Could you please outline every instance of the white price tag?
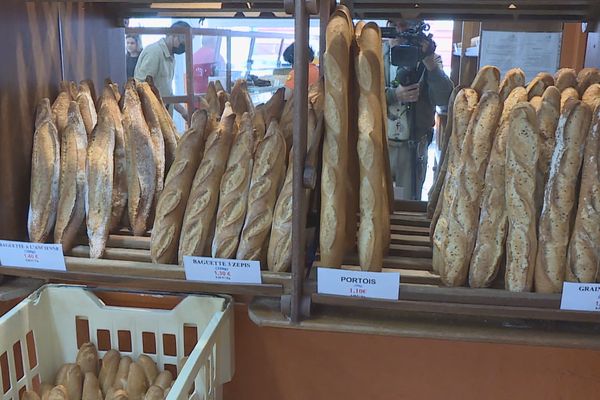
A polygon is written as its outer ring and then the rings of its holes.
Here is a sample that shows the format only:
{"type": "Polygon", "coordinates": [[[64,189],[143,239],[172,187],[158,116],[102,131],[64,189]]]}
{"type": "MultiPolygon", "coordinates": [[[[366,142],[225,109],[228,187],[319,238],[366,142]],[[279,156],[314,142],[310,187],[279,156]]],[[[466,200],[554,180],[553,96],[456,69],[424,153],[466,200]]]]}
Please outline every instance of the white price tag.
{"type": "Polygon", "coordinates": [[[600,284],[590,283],[581,283],[563,282],[563,288],[560,308],[563,310],[586,311],[600,311],[600,284]]]}
{"type": "Polygon", "coordinates": [[[259,261],[236,260],[202,257],[184,256],[184,268],[187,280],[220,283],[253,284],[261,284],[262,281],[259,261]]]}
{"type": "Polygon", "coordinates": [[[347,296],[395,300],[399,299],[399,290],[400,274],[397,272],[375,272],[353,271],[325,268],[318,268],[317,273],[317,290],[319,294],[325,294],[347,296]]]}
{"type": "Polygon", "coordinates": [[[0,240],[0,265],[8,267],[41,269],[59,271],[66,271],[63,252],[61,244],[52,244],[24,242],[0,240]]]}

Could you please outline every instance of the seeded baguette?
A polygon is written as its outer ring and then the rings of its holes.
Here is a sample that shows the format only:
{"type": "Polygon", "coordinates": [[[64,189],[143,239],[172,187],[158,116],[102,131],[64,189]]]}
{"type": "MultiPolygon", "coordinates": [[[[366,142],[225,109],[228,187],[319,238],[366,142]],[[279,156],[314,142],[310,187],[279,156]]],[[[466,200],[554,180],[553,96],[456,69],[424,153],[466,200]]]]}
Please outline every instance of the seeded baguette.
{"type": "Polygon", "coordinates": [[[62,81],[60,85],[59,93],[52,105],[52,111],[54,118],[54,122],[56,126],[59,136],[59,140],[62,140],[62,131],[66,128],[68,121],[68,111],[71,99],[68,82],[62,81]]]}
{"type": "Polygon", "coordinates": [[[582,101],[592,108],[595,108],[595,105],[599,98],[600,100],[600,83],[595,83],[591,85],[590,85],[584,93],[581,98],[582,101]]]}
{"type": "Polygon", "coordinates": [[[579,100],[580,98],[578,91],[574,88],[570,87],[566,89],[561,93],[561,111],[564,109],[565,105],[569,99],[579,100]]]}
{"type": "Polygon", "coordinates": [[[539,206],[538,215],[541,210],[541,206],[543,202],[543,195],[549,172],[550,164],[556,141],[555,135],[560,115],[560,93],[556,87],[550,86],[545,91],[539,107],[534,106],[537,114],[540,139],[539,143],[538,166],[538,178],[536,184],[536,204],[539,206]]]}
{"type": "Polygon", "coordinates": [[[554,85],[554,80],[553,76],[545,72],[541,72],[532,79],[527,86],[527,91],[529,100],[536,96],[542,96],[547,87],[554,85]]]}
{"type": "Polygon", "coordinates": [[[560,92],[564,91],[567,87],[577,87],[577,75],[575,70],[570,68],[562,68],[557,71],[554,76],[555,81],[555,85],[560,92]]]}
{"type": "Polygon", "coordinates": [[[488,65],[481,68],[478,72],[471,85],[471,88],[477,92],[481,98],[485,92],[488,91],[498,92],[500,83],[500,72],[497,67],[488,65]]]}
{"type": "Polygon", "coordinates": [[[588,67],[590,68],[585,68],[580,71],[577,76],[577,89],[580,96],[582,96],[588,88],[592,85],[596,83],[600,83],[600,69],[593,67],[588,67]]]}
{"type": "Polygon", "coordinates": [[[500,84],[499,89],[499,93],[502,101],[506,101],[506,100],[513,91],[515,89],[518,87],[523,87],[525,84],[525,75],[522,69],[518,68],[514,68],[507,71],[503,79],[500,84]]]}
{"type": "Polygon", "coordinates": [[[172,118],[169,114],[163,102],[158,89],[154,85],[152,77],[149,76],[145,79],[151,89],[152,95],[148,94],[148,99],[154,112],[157,116],[159,121],[160,127],[164,142],[165,162],[165,177],[169,170],[175,159],[179,136],[178,134],[172,118]]]}

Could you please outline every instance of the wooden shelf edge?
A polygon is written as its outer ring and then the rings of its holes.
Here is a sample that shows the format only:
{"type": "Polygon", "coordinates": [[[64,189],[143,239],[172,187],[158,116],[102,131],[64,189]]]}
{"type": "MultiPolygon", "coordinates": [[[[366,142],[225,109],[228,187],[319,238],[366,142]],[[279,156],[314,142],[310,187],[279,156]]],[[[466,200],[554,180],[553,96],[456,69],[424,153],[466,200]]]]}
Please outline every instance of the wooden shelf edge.
{"type": "Polygon", "coordinates": [[[41,279],[35,279],[23,277],[13,277],[0,275],[0,302],[12,301],[21,298],[26,297],[45,284],[45,281],[41,279]]]}

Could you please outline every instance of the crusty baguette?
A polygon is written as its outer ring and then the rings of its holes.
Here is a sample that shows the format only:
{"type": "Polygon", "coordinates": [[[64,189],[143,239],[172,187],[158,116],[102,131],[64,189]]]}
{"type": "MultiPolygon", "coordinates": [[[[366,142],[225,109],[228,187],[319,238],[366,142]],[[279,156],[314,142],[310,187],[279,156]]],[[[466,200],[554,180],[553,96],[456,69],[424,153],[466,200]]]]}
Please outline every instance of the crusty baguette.
{"type": "Polygon", "coordinates": [[[62,131],[66,128],[68,121],[68,111],[71,99],[68,84],[68,82],[63,81],[60,85],[60,90],[58,95],[52,105],[52,112],[54,116],[54,121],[58,131],[59,136],[59,140],[62,140],[62,131]]]}
{"type": "Polygon", "coordinates": [[[575,70],[571,68],[561,68],[554,74],[555,85],[560,92],[564,91],[567,87],[577,87],[577,75],[575,70]]]}
{"type": "Polygon", "coordinates": [[[221,113],[220,112],[220,105],[219,100],[215,86],[213,82],[209,82],[207,89],[207,94],[206,92],[205,98],[209,106],[208,110],[215,118],[220,117],[221,113]]]}
{"type": "Polygon", "coordinates": [[[494,66],[487,65],[482,67],[478,72],[473,81],[470,87],[477,92],[481,98],[486,91],[491,91],[498,92],[500,83],[500,72],[498,68],[494,66]]]}
{"type": "Polygon", "coordinates": [[[153,109],[158,117],[162,135],[163,135],[165,151],[165,177],[174,161],[179,137],[172,118],[163,102],[160,94],[153,81],[152,76],[147,76],[146,80],[152,92],[153,96],[148,96],[153,109]]]}
{"type": "Polygon", "coordinates": [[[510,134],[510,124],[512,120],[512,111],[518,103],[527,101],[526,89],[522,87],[516,87],[504,102],[502,113],[485,173],[485,184],[481,199],[481,210],[476,242],[469,269],[469,286],[474,287],[487,287],[491,285],[499,270],[505,251],[505,242],[507,230],[507,208],[505,202],[505,174],[507,154],[507,141],[510,134]]]}
{"type": "Polygon", "coordinates": [[[453,107],[453,115],[452,132],[449,143],[448,154],[448,167],[443,188],[442,194],[432,218],[431,228],[432,246],[432,261],[433,271],[439,274],[444,267],[443,254],[447,243],[448,213],[456,195],[456,180],[458,176],[458,165],[460,160],[463,147],[464,138],[468,128],[469,122],[476,108],[478,101],[478,95],[475,90],[468,88],[463,88],[457,95],[453,107]]]}
{"type": "Polygon", "coordinates": [[[87,342],[82,345],[79,350],[76,359],[76,363],[80,368],[83,374],[91,373],[95,376],[98,375],[98,368],[99,364],[98,353],[96,348],[94,344],[87,342]]]}
{"type": "Polygon", "coordinates": [[[173,377],[171,372],[168,370],[164,370],[159,373],[154,382],[153,385],[158,386],[165,390],[171,387],[173,381],[173,377]]]}
{"type": "Polygon", "coordinates": [[[89,373],[85,373],[84,378],[82,392],[82,400],[104,400],[104,397],[100,388],[98,379],[96,375],[91,372],[87,372],[89,373]]]}
{"type": "Polygon", "coordinates": [[[239,244],[236,255],[237,259],[265,261],[269,234],[271,228],[275,203],[285,174],[285,141],[277,123],[274,119],[270,124],[264,139],[258,144],[255,155],[248,197],[248,206],[239,244]]]}
{"type": "Polygon", "coordinates": [[[155,195],[157,180],[157,162],[150,130],[144,118],[141,103],[135,87],[135,83],[132,79],[127,84],[125,89],[123,110],[124,124],[129,143],[128,176],[128,214],[133,233],[140,236],[145,234],[151,222],[150,218],[155,195]]]}
{"type": "Polygon", "coordinates": [[[600,101],[597,101],[593,113],[593,118],[585,145],[582,168],[581,187],[579,193],[578,207],[574,225],[568,249],[566,275],[566,280],[572,282],[596,282],[598,277],[598,269],[600,265],[600,212],[600,167],[598,157],[600,149],[600,101]]]}
{"type": "Polygon", "coordinates": [[[253,159],[255,143],[252,120],[252,116],[246,112],[242,116],[238,134],[234,139],[228,159],[226,168],[221,181],[214,239],[213,238],[211,253],[213,257],[222,258],[231,258],[235,257],[246,214],[248,195],[252,173],[253,159]]]}
{"type": "Polygon", "coordinates": [[[279,121],[281,117],[285,103],[285,88],[279,88],[273,95],[264,105],[265,124],[269,124],[272,119],[279,121]]]}
{"type": "Polygon", "coordinates": [[[126,390],[130,400],[142,400],[148,388],[148,386],[144,370],[137,362],[132,362],[128,372],[126,390]]]}
{"type": "Polygon", "coordinates": [[[522,69],[518,68],[514,68],[507,71],[500,84],[499,89],[499,93],[502,101],[505,101],[515,88],[519,87],[523,87],[525,84],[525,75],[522,69]]]}
{"type": "Polygon", "coordinates": [[[69,251],[75,244],[79,230],[82,226],[85,217],[84,196],[87,184],[86,175],[87,137],[77,102],[72,101],[69,107],[67,127],[63,131],[63,139],[61,143],[61,159],[58,209],[54,235],[55,243],[62,243],[64,251],[69,251]]]}
{"type": "Polygon", "coordinates": [[[60,370],[56,380],[55,384],[64,386],[69,400],[73,399],[76,400],[81,400],[81,398],[83,387],[83,382],[84,376],[81,370],[77,364],[65,364],[60,370]]]}
{"type": "Polygon", "coordinates": [[[92,79],[85,79],[81,81],[80,82],[79,87],[79,91],[85,91],[89,94],[96,109],[98,109],[98,107],[97,100],[98,102],[97,94],[94,83],[92,79]]]}
{"type": "Polygon", "coordinates": [[[229,95],[227,92],[223,91],[219,91],[218,90],[217,95],[219,102],[219,115],[222,115],[225,110],[226,104],[229,100],[229,95]]]}
{"type": "Polygon", "coordinates": [[[529,100],[530,104],[534,107],[534,109],[538,110],[541,108],[542,102],[543,101],[542,96],[535,96],[529,100]]]}
{"type": "Polygon", "coordinates": [[[588,67],[590,68],[585,68],[580,71],[577,76],[577,89],[580,96],[582,96],[585,92],[592,84],[596,83],[600,83],[600,69],[593,67],[588,67]]]}
{"type": "Polygon", "coordinates": [[[442,283],[447,286],[461,286],[465,284],[468,275],[470,259],[475,245],[477,228],[479,219],[479,207],[484,185],[484,180],[486,168],[492,146],[493,136],[497,128],[502,110],[502,103],[497,92],[487,91],[483,95],[471,118],[464,140],[455,184],[457,193],[449,208],[448,219],[447,243],[444,249],[443,258],[445,265],[440,271],[442,283]]]}
{"type": "Polygon", "coordinates": [[[342,262],[346,245],[347,190],[348,146],[348,84],[350,52],[350,47],[352,40],[352,27],[346,15],[338,10],[331,17],[328,24],[326,33],[325,72],[325,102],[324,106],[325,120],[325,134],[323,146],[323,153],[321,187],[320,253],[321,264],[328,267],[339,268],[342,262]]]}
{"type": "Polygon", "coordinates": [[[600,83],[595,83],[591,85],[590,85],[586,91],[584,93],[581,98],[582,101],[592,108],[596,107],[595,106],[595,104],[600,98],[600,83]]]}
{"type": "Polygon", "coordinates": [[[149,85],[147,82],[141,82],[136,84],[138,95],[140,99],[143,114],[149,129],[153,146],[152,146],[156,168],[156,185],[154,197],[154,201],[157,201],[164,187],[165,173],[165,142],[161,128],[159,115],[160,111],[153,102],[155,98],[149,85]]]}
{"type": "Polygon", "coordinates": [[[192,183],[201,161],[207,135],[210,128],[207,111],[202,110],[193,113],[191,126],[182,137],[180,144],[177,148],[174,162],[167,175],[164,189],[157,204],[154,224],[151,237],[151,256],[154,263],[176,263],[179,244],[184,215],[192,183]]]}
{"type": "Polygon", "coordinates": [[[215,80],[214,83],[215,88],[216,92],[223,91],[225,91],[225,89],[222,84],[220,80],[215,80]]]}
{"type": "Polygon", "coordinates": [[[555,137],[556,129],[560,115],[560,93],[556,87],[550,86],[545,91],[539,106],[533,105],[536,110],[538,122],[540,138],[538,160],[538,178],[536,184],[536,193],[537,191],[536,203],[540,208],[543,201],[543,195],[545,186],[547,181],[550,164],[555,145],[555,137]]]}
{"type": "Polygon", "coordinates": [[[129,400],[128,392],[122,389],[117,389],[111,388],[107,394],[105,398],[105,400],[129,400]]]}
{"type": "Polygon", "coordinates": [[[538,122],[535,110],[529,103],[523,102],[514,107],[510,115],[510,124],[506,149],[506,211],[508,219],[508,233],[506,239],[506,263],[505,286],[508,291],[516,292],[531,291],[533,283],[533,276],[537,246],[537,208],[535,190],[537,175],[537,166],[539,150],[539,141],[538,122]]]}
{"type": "Polygon", "coordinates": [[[572,99],[579,100],[580,98],[578,91],[574,88],[570,87],[561,92],[561,112],[565,106],[565,105],[569,99],[572,99]]]}
{"type": "Polygon", "coordinates": [[[165,398],[164,389],[158,386],[153,386],[149,387],[144,397],[144,400],[162,400],[165,398]]]}
{"type": "Polygon", "coordinates": [[[530,100],[536,96],[542,96],[547,87],[554,85],[554,78],[549,73],[545,72],[540,72],[528,83],[527,88],[528,99],[530,100]]]}
{"type": "Polygon", "coordinates": [[[48,394],[48,400],[70,400],[70,395],[69,397],[67,388],[63,385],[57,385],[50,390],[48,394]]]}
{"type": "Polygon", "coordinates": [[[547,184],[545,189],[543,207],[539,224],[539,241],[534,280],[536,291],[546,293],[559,293],[562,289],[562,283],[565,276],[567,249],[576,197],[575,187],[577,182],[582,161],[583,149],[591,119],[590,107],[577,100],[571,99],[566,104],[561,114],[556,133],[556,144],[553,155],[547,184]]]}
{"type": "Polygon", "coordinates": [[[20,398],[20,400],[41,400],[40,396],[34,391],[32,390],[28,390],[24,391],[20,398]]]}
{"type": "Polygon", "coordinates": [[[217,211],[220,184],[225,170],[235,132],[235,116],[228,102],[219,125],[208,135],[202,160],[196,172],[191,188],[184,216],[179,246],[179,262],[183,263],[183,256],[207,256],[206,250],[210,239],[211,226],[217,211]]]}
{"type": "MultiPolygon", "coordinates": [[[[294,97],[292,92],[289,98],[285,101],[279,122],[280,128],[284,137],[286,141],[286,147],[287,149],[291,148],[292,144],[293,126],[293,111],[294,97]]],[[[266,118],[263,122],[263,124],[267,124],[266,118]]],[[[264,112],[264,106],[262,111],[264,112]]]]}
{"type": "MultiPolygon", "coordinates": [[[[119,363],[113,384],[113,389],[127,389],[127,383],[130,367],[133,362],[131,358],[127,356],[122,356],[119,363]]],[[[108,398],[108,392],[107,395],[108,398]]]]}
{"type": "Polygon", "coordinates": [[[138,357],[137,363],[142,367],[146,379],[148,387],[152,386],[159,373],[158,368],[155,362],[148,355],[142,354],[138,357]]]}
{"type": "Polygon", "coordinates": [[[120,353],[116,350],[112,349],[107,351],[102,360],[102,364],[99,373],[98,378],[101,389],[104,395],[106,395],[108,391],[113,385],[115,381],[116,376],[120,361],[120,353]]]}
{"type": "Polygon", "coordinates": [[[33,143],[30,194],[30,202],[28,220],[29,239],[33,242],[45,242],[50,235],[55,223],[59,198],[60,166],[60,142],[51,109],[49,99],[45,98],[38,105],[33,143]]]}
{"type": "Polygon", "coordinates": [[[87,165],[86,172],[87,182],[85,193],[85,202],[87,233],[89,240],[90,258],[99,258],[103,256],[109,233],[112,214],[113,184],[115,136],[115,122],[112,116],[108,104],[103,104],[100,109],[98,122],[93,130],[87,152],[87,165]]]}
{"type": "MultiPolygon", "coordinates": [[[[255,147],[264,137],[266,132],[266,128],[264,112],[264,105],[260,105],[255,109],[255,113],[252,117],[252,121],[254,129],[254,139],[255,147]]],[[[283,121],[283,114],[282,119],[283,121]]]]}
{"type": "Polygon", "coordinates": [[[254,112],[254,106],[252,101],[248,93],[247,86],[247,81],[244,79],[238,79],[235,83],[232,89],[230,99],[231,108],[236,115],[236,119],[239,123],[243,114],[247,112],[251,114],[254,112]]]}
{"type": "Polygon", "coordinates": [[[79,91],[76,100],[79,106],[82,117],[88,138],[88,140],[91,140],[92,131],[97,123],[97,115],[95,106],[90,94],[87,90],[84,89],[79,91]]]}

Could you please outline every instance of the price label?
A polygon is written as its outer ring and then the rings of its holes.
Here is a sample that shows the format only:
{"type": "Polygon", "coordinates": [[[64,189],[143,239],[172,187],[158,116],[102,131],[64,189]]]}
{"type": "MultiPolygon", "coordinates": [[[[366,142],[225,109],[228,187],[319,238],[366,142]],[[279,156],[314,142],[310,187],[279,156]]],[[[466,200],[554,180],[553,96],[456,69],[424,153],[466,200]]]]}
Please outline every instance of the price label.
{"type": "Polygon", "coordinates": [[[590,283],[580,283],[564,282],[560,308],[563,310],[584,311],[600,311],[600,284],[590,283]]]}
{"type": "Polygon", "coordinates": [[[59,271],[66,271],[63,252],[61,244],[48,244],[0,240],[0,265],[15,268],[29,268],[59,271]]]}
{"type": "Polygon", "coordinates": [[[397,300],[399,296],[400,273],[396,272],[375,272],[353,271],[325,268],[318,268],[317,273],[317,290],[319,294],[323,294],[371,298],[393,300],[397,300]]]}
{"type": "Polygon", "coordinates": [[[184,268],[187,280],[217,283],[248,284],[261,284],[260,261],[234,260],[203,257],[184,256],[184,268]]]}

